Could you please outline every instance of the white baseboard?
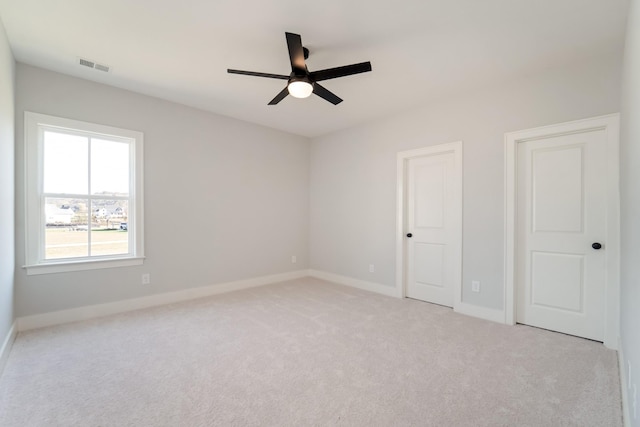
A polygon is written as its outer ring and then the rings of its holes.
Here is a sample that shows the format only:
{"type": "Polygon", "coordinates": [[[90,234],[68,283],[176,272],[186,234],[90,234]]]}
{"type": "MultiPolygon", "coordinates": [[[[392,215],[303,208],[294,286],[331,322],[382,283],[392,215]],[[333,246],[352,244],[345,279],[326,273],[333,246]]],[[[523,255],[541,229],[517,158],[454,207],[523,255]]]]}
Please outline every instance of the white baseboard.
{"type": "Polygon", "coordinates": [[[499,310],[470,304],[461,302],[454,307],[454,311],[458,313],[495,322],[503,324],[505,323],[505,314],[503,310],[499,310]]]}
{"type": "Polygon", "coordinates": [[[626,360],[623,353],[623,347],[621,342],[621,338],[619,336],[618,341],[618,362],[619,368],[620,380],[622,403],[622,411],[624,427],[631,427],[631,409],[629,405],[629,393],[627,373],[627,366],[625,363],[626,360]]]}
{"type": "Polygon", "coordinates": [[[206,286],[194,288],[109,303],[87,306],[53,312],[21,317],[17,319],[18,330],[22,331],[100,317],[141,309],[184,301],[255,287],[286,281],[308,276],[307,269],[290,272],[206,286]]]}
{"type": "MultiPolygon", "coordinates": [[[[310,269],[309,276],[315,277],[321,279],[340,284],[393,297],[402,298],[402,291],[396,288],[383,285],[378,283],[365,281],[341,275],[310,269]]],[[[505,316],[504,311],[474,305],[466,303],[458,303],[454,309],[455,312],[466,315],[503,324],[505,323],[505,316]]]]}
{"type": "Polygon", "coordinates": [[[14,321],[6,336],[0,349],[0,376],[1,376],[7,361],[10,352],[13,344],[17,336],[18,330],[17,323],[18,322],[14,321]]]}
{"type": "Polygon", "coordinates": [[[336,274],[315,270],[308,270],[308,274],[309,276],[336,283],[364,290],[392,297],[400,297],[400,293],[396,288],[383,285],[378,283],[366,281],[336,274]]]}

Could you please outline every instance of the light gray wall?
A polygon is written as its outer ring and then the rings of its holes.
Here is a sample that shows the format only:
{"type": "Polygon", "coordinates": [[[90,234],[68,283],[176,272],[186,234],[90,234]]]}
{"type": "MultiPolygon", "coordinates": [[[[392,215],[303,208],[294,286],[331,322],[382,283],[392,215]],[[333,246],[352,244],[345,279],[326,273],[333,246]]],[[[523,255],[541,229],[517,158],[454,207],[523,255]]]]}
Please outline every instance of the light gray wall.
{"type": "Polygon", "coordinates": [[[503,305],[504,154],[503,145],[504,133],[619,111],[621,52],[612,52],[584,62],[564,65],[554,69],[532,71],[530,76],[494,87],[448,99],[437,99],[420,108],[401,115],[314,139],[311,150],[311,189],[310,246],[311,268],[390,286],[394,286],[395,276],[396,172],[396,152],[405,150],[463,140],[464,205],[463,226],[463,301],[499,310],[503,305]],[[481,280],[482,293],[470,293],[470,280],[481,280]],[[375,264],[375,273],[368,273],[369,264],[375,264]]]}
{"type": "Polygon", "coordinates": [[[22,316],[114,301],[308,268],[309,141],[304,138],[205,112],[162,100],[24,65],[18,63],[16,104],[17,266],[24,264],[24,192],[23,123],[25,110],[144,132],[145,200],[145,246],[147,258],[143,266],[34,276],[27,276],[22,267],[16,270],[16,315],[22,316]],[[151,285],[141,285],[141,273],[151,273],[151,285]],[[291,264],[291,255],[297,255],[298,264],[291,264]]]}
{"type": "Polygon", "coordinates": [[[14,214],[15,207],[14,164],[14,131],[15,63],[2,22],[0,20],[0,347],[13,323],[14,312],[15,231],[14,214]]]}
{"type": "MultiPolygon", "coordinates": [[[[627,362],[632,364],[632,383],[638,388],[637,419],[631,421],[633,426],[640,426],[640,264],[640,249],[638,245],[640,241],[640,0],[632,0],[630,5],[623,72],[623,94],[621,120],[621,242],[621,335],[623,353],[626,360],[621,369],[625,375],[628,369],[627,362]]],[[[632,404],[632,391],[626,390],[629,394],[629,403],[632,404]]]]}

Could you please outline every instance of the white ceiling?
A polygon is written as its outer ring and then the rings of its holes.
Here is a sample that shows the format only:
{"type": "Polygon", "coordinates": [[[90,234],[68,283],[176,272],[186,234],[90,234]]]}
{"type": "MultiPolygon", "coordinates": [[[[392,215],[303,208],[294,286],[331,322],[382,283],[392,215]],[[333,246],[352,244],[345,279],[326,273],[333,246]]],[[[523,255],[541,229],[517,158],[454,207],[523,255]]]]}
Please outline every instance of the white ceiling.
{"type": "Polygon", "coordinates": [[[600,53],[622,48],[628,0],[324,0],[320,1],[280,0],[0,0],[0,12],[16,61],[170,100],[216,113],[310,137],[317,136],[396,113],[456,93],[600,53]],[[301,34],[303,45],[312,51],[306,65],[312,71],[371,60],[373,72],[323,82],[324,86],[345,100],[336,107],[316,96],[301,100],[288,97],[277,106],[266,105],[284,86],[286,81],[226,74],[229,68],[289,75],[290,68],[284,31],[301,34]],[[109,74],[77,65],[78,56],[113,67],[109,74]]]}

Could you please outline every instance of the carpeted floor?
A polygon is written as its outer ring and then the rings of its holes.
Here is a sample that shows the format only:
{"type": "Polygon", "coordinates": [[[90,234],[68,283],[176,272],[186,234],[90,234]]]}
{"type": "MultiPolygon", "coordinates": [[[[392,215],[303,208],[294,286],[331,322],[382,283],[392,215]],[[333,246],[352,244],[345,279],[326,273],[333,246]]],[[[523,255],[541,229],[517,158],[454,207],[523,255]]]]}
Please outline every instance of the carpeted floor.
{"type": "Polygon", "coordinates": [[[595,342],[524,326],[509,327],[456,314],[449,309],[412,300],[395,299],[308,278],[203,299],[21,333],[16,341],[0,382],[0,426],[17,426],[621,426],[620,391],[616,353],[595,342]]]}

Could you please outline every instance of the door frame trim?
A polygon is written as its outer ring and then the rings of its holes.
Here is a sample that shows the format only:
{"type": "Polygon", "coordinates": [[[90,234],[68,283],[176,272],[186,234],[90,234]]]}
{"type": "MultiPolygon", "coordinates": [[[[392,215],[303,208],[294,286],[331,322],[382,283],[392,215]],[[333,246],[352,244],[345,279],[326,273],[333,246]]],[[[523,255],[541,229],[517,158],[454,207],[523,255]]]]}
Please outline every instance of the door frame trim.
{"type": "Polygon", "coordinates": [[[462,255],[463,195],[463,160],[462,153],[463,145],[462,141],[434,145],[422,148],[404,151],[397,153],[397,193],[396,216],[396,289],[398,297],[402,298],[406,297],[406,241],[405,237],[407,219],[405,206],[406,202],[407,175],[408,161],[415,158],[448,153],[453,153],[455,162],[459,169],[459,190],[460,194],[459,231],[460,229],[458,262],[456,262],[453,304],[453,309],[458,312],[462,299],[462,255]]]}
{"type": "Polygon", "coordinates": [[[516,255],[517,241],[516,237],[517,165],[517,143],[596,130],[605,130],[607,157],[606,165],[607,195],[606,217],[607,247],[606,255],[607,273],[605,287],[605,318],[604,345],[609,348],[618,349],[620,292],[619,273],[620,232],[619,225],[620,207],[619,186],[619,142],[620,114],[612,114],[508,133],[504,137],[505,152],[504,167],[504,210],[505,214],[504,247],[505,265],[504,278],[504,292],[505,324],[516,325],[516,255]]]}

